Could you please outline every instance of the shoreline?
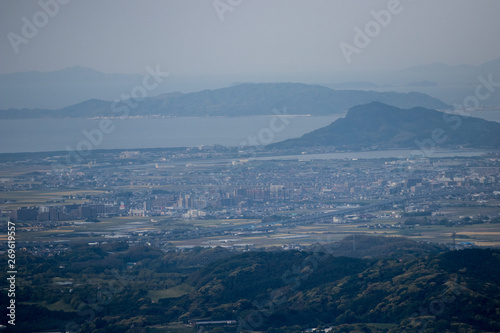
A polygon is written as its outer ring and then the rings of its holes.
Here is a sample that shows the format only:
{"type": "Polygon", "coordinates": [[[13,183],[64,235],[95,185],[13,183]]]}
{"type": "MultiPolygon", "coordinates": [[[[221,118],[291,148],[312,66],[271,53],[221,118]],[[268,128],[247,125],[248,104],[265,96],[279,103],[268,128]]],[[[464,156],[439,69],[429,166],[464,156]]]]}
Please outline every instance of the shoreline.
{"type": "Polygon", "coordinates": [[[21,121],[28,120],[100,120],[104,119],[109,120],[116,120],[139,119],[219,119],[217,118],[224,119],[251,118],[286,117],[326,117],[331,116],[344,115],[345,111],[341,113],[336,113],[323,115],[301,114],[280,114],[258,115],[225,116],[168,116],[152,115],[138,116],[116,117],[108,117],[104,116],[100,117],[48,117],[26,118],[0,118],[1,121],[17,120],[21,121]]]}

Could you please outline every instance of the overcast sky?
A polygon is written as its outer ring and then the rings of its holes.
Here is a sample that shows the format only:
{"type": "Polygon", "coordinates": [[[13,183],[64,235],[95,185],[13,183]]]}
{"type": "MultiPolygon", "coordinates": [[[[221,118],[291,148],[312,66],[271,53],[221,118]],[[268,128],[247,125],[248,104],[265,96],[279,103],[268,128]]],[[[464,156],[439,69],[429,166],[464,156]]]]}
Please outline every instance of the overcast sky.
{"type": "MultiPolygon", "coordinates": [[[[37,1],[0,0],[0,73],[37,70],[50,71],[77,65],[88,67],[107,73],[145,73],[145,67],[160,64],[162,70],[179,75],[240,75],[266,73],[326,72],[346,70],[398,69],[414,65],[441,62],[451,65],[469,64],[477,65],[500,57],[500,44],[497,39],[500,29],[500,0],[401,0],[399,7],[391,3],[395,0],[209,0],[73,0],[59,6],[57,13],[45,14],[37,1]],[[351,54],[349,64],[340,47],[342,42],[355,47],[355,26],[364,31],[367,25],[372,28],[370,42],[351,54]],[[385,27],[375,22],[371,12],[379,12],[389,7],[394,11],[385,27]],[[37,31],[28,29],[33,24],[37,31]]],[[[50,3],[56,0],[42,0],[41,3],[50,3]]]]}

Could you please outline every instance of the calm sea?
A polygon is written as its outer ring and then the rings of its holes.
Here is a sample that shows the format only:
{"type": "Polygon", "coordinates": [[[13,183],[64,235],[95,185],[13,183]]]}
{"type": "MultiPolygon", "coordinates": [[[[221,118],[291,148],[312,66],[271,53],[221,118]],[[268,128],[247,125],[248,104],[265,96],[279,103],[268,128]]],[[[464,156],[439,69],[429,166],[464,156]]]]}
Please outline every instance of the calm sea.
{"type": "MultiPolygon", "coordinates": [[[[187,147],[218,144],[229,146],[266,144],[300,136],[308,132],[327,125],[346,114],[339,114],[328,116],[319,117],[303,116],[269,116],[226,118],[222,117],[164,118],[110,119],[105,131],[100,130],[100,125],[103,120],[89,119],[48,119],[0,120],[0,153],[54,151],[59,151],[85,149],[122,149],[176,147],[187,147]]],[[[473,116],[500,122],[500,110],[493,111],[476,111],[473,116]]]]}
{"type": "Polygon", "coordinates": [[[328,125],[345,114],[319,117],[301,116],[268,116],[227,118],[221,117],[199,118],[162,118],[110,119],[104,131],[100,129],[100,123],[104,120],[86,119],[39,119],[17,120],[0,120],[0,153],[25,152],[58,151],[84,149],[116,149],[151,148],[170,147],[188,147],[217,144],[230,146],[245,145],[266,144],[300,136],[311,131],[328,125]]]}

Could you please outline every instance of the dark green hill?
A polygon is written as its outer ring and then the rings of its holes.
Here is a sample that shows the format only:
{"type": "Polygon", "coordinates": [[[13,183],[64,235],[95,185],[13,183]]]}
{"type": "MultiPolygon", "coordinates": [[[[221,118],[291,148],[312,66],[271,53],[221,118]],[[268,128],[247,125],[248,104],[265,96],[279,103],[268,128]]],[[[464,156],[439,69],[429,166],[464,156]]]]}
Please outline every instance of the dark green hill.
{"type": "Polygon", "coordinates": [[[348,236],[338,242],[321,244],[313,244],[307,249],[316,252],[327,252],[332,255],[339,256],[344,256],[360,258],[385,258],[402,259],[407,260],[431,254],[436,254],[440,252],[447,251],[447,247],[443,245],[420,243],[404,237],[390,237],[378,236],[357,235],[353,236],[348,236]]]}
{"type": "MultiPolygon", "coordinates": [[[[384,332],[418,332],[456,332],[466,329],[470,332],[495,332],[500,330],[497,312],[500,307],[500,282],[497,277],[500,272],[500,252],[488,250],[464,250],[428,256],[408,261],[385,259],[375,260],[331,256],[327,254],[297,251],[248,253],[237,255],[226,260],[215,262],[190,277],[189,282],[195,286],[197,291],[186,297],[183,303],[189,308],[180,318],[185,320],[196,317],[209,318],[213,320],[237,319],[242,329],[264,331],[271,327],[280,328],[281,332],[293,331],[293,327],[341,326],[356,323],[392,323],[392,329],[384,332]]],[[[365,332],[379,332],[369,329],[365,332]]]]}
{"type": "Polygon", "coordinates": [[[164,116],[241,116],[272,115],[274,109],[291,114],[327,115],[343,112],[357,104],[377,101],[405,108],[419,106],[434,108],[446,108],[450,107],[438,99],[416,92],[405,93],[350,90],[334,90],[323,86],[294,83],[260,83],[258,84],[242,84],[214,90],[207,90],[185,94],[181,93],[171,93],[137,100],[131,99],[117,103],[98,100],[90,100],[57,110],[19,110],[13,109],[0,111],[0,119],[25,118],[61,118],[65,117],[76,118],[138,116],[151,116],[155,115],[164,116]]]}
{"type": "MultiPolygon", "coordinates": [[[[177,327],[197,320],[236,320],[241,330],[269,332],[300,332],[313,327],[333,327],[332,332],[374,332],[378,333],[421,332],[430,333],[453,332],[500,332],[500,250],[476,249],[445,252],[420,244],[423,248],[419,255],[405,256],[418,244],[400,239],[377,237],[360,238],[359,250],[382,258],[356,258],[336,256],[342,249],[346,251],[353,238],[347,238],[337,247],[328,244],[305,251],[268,251],[237,253],[220,248],[208,249],[196,248],[189,251],[169,252],[150,246],[131,246],[124,242],[97,245],[74,244],[65,252],[51,257],[34,255],[22,250],[16,258],[21,262],[16,288],[16,325],[8,332],[49,331],[68,331],[68,322],[83,332],[144,332],[149,328],[172,324],[177,327]],[[399,257],[395,246],[402,251],[399,257]]],[[[236,332],[236,326],[226,325],[203,329],[212,332],[236,332]]],[[[0,295],[2,305],[10,301],[5,289],[0,295]]],[[[5,280],[8,276],[4,270],[0,277],[5,280]]]]}
{"type": "Polygon", "coordinates": [[[250,252],[214,262],[191,276],[188,280],[191,284],[198,288],[199,295],[214,305],[237,301],[241,299],[263,299],[267,296],[267,291],[271,288],[276,289],[293,286],[298,289],[305,289],[318,286],[324,283],[334,281],[348,275],[360,273],[369,267],[369,262],[354,258],[340,257],[325,255],[314,257],[311,252],[289,251],[281,251],[277,252],[250,252]],[[314,262],[315,269],[304,273],[308,276],[307,281],[296,280],[301,271],[294,271],[292,267],[299,267],[303,265],[301,269],[314,262]]]}
{"type": "Polygon", "coordinates": [[[471,117],[466,118],[452,115],[437,111],[420,107],[409,109],[403,109],[377,102],[373,102],[368,104],[356,106],[350,109],[344,118],[339,119],[327,126],[306,134],[299,138],[286,140],[269,146],[276,148],[308,147],[317,146],[333,146],[339,149],[397,148],[408,148],[451,147],[500,148],[500,127],[499,123],[471,117]]]}

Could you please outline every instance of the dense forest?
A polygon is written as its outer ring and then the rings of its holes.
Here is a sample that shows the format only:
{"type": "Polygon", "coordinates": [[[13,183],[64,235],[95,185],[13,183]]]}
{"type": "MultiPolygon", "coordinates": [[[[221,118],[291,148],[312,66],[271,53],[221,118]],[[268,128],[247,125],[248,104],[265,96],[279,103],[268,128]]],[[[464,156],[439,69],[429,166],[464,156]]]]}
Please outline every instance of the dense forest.
{"type": "MultiPolygon", "coordinates": [[[[399,238],[349,236],[339,243],[316,244],[303,251],[273,248],[246,252],[236,252],[221,248],[196,248],[186,251],[169,251],[147,246],[133,246],[120,242],[99,245],[75,244],[59,254],[38,256],[19,250],[18,265],[16,327],[8,326],[12,332],[42,331],[103,332],[162,332],[146,328],[177,323],[189,329],[189,324],[201,320],[235,320],[237,325],[206,327],[205,331],[223,332],[238,331],[300,332],[308,328],[332,329],[336,332],[500,332],[500,250],[474,249],[448,251],[442,247],[399,238]]],[[[3,305],[8,303],[5,287],[1,294],[3,305]]],[[[2,273],[2,281],[6,281],[6,273],[2,273]]]]}

